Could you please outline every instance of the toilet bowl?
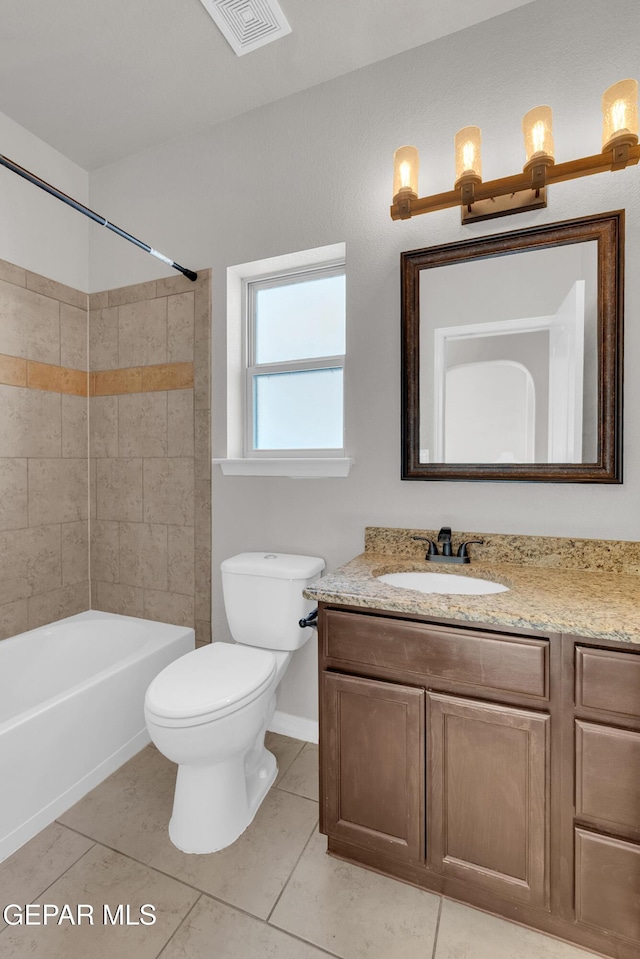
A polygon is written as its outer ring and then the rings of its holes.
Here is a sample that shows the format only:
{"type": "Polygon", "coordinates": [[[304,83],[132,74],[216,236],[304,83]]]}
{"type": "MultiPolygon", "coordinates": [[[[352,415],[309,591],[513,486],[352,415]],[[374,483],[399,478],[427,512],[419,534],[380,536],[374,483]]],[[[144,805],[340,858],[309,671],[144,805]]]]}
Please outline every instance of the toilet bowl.
{"type": "Polygon", "coordinates": [[[209,853],[224,848],[236,840],[248,826],[277,775],[276,758],[264,747],[264,736],[275,711],[277,687],[293,654],[314,632],[298,624],[314,605],[302,597],[302,589],[319,575],[325,564],[320,558],[268,553],[244,553],[223,562],[222,569],[225,606],[235,643],[216,642],[190,652],[167,666],[151,683],[145,696],[145,718],[152,741],[165,756],[178,765],[173,811],[169,826],[170,840],[185,853],[209,853]]]}

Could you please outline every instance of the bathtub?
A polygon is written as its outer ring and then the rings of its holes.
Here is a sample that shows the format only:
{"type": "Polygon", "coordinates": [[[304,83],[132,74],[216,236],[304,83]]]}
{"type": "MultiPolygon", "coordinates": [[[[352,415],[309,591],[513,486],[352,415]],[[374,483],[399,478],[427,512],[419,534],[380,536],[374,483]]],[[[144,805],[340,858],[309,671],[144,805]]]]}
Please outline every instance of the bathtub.
{"type": "Polygon", "coordinates": [[[195,648],[193,629],[95,611],[87,611],[0,642],[0,861],[15,851],[148,743],[143,708],[145,690],[157,673],[173,660],[195,648]]]}

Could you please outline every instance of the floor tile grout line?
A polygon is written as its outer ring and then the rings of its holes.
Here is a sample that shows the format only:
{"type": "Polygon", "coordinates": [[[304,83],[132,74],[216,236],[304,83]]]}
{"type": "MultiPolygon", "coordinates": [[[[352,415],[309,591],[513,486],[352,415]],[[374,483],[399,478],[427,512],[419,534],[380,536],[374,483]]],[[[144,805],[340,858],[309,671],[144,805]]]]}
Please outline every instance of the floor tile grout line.
{"type": "Polygon", "coordinates": [[[155,959],[161,959],[162,954],[172,941],[203,897],[203,894],[201,893],[179,923],[156,955],[155,959]]]}
{"type": "MultiPolygon", "coordinates": [[[[122,856],[135,863],[198,893],[201,897],[203,895],[223,905],[229,906],[246,915],[259,921],[267,923],[269,919],[258,916],[253,913],[214,894],[157,867],[144,860],[138,858],[120,848],[110,845],[102,840],[94,839],[90,836],[71,826],[65,826],[69,829],[103,848],[122,856]]],[[[298,865],[299,857],[291,871],[298,865]]],[[[314,829],[317,827],[318,821],[315,822],[314,829]]]]}
{"type": "MultiPolygon", "coordinates": [[[[34,903],[38,899],[39,899],[57,882],[71,869],[85,857],[98,843],[94,840],[87,836],[82,836],[90,841],[92,845],[84,851],[58,875],[34,897],[30,899],[30,903],[34,903]]],[[[70,828],[55,820],[56,823],[66,829],[70,828]]],[[[74,832],[78,834],[76,830],[69,830],[74,832]]],[[[11,928],[8,924],[5,928],[11,928]]],[[[0,930],[0,933],[5,930],[0,930]]]]}
{"type": "Polygon", "coordinates": [[[314,824],[308,839],[305,843],[290,872],[267,917],[266,922],[271,923],[271,918],[289,884],[291,879],[307,848],[314,837],[319,826],[319,815],[314,824]]]}
{"type": "Polygon", "coordinates": [[[92,848],[97,845],[116,853],[164,877],[174,881],[198,893],[198,898],[172,935],[162,947],[161,952],[157,954],[156,959],[160,959],[161,954],[201,898],[208,898],[247,917],[263,924],[307,945],[312,946],[333,959],[342,959],[344,958],[311,941],[303,938],[294,933],[273,924],[269,920],[304,852],[311,841],[317,828],[319,820],[316,820],[311,833],[292,869],[286,882],[267,918],[260,917],[236,904],[232,903],[160,869],[100,840],[96,840],[81,831],[70,826],[64,827],[92,841],[92,848]]]}
{"type": "Polygon", "coordinates": [[[291,931],[272,924],[265,918],[259,917],[236,905],[222,900],[217,897],[203,891],[202,896],[233,910],[240,914],[258,922],[270,929],[280,932],[288,937],[297,941],[313,947],[333,959],[344,959],[344,957],[332,952],[324,947],[318,945],[310,940],[305,939],[301,936],[291,931]]]}
{"type": "Polygon", "coordinates": [[[433,950],[431,959],[436,959],[437,944],[438,940],[439,930],[440,923],[443,905],[443,900],[441,896],[440,897],[439,906],[434,938],[433,950]]]}

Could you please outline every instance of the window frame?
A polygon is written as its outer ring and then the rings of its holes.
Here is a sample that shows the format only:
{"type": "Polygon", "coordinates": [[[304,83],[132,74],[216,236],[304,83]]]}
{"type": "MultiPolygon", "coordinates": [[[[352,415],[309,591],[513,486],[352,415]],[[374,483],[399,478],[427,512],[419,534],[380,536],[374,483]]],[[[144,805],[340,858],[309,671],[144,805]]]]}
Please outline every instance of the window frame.
{"type": "Polygon", "coordinates": [[[346,285],[346,261],[344,257],[329,262],[318,263],[242,278],[242,326],[243,384],[242,388],[243,406],[243,458],[247,460],[273,459],[344,458],[345,424],[345,393],[344,389],[346,365],[346,315],[345,320],[345,353],[330,356],[310,357],[272,363],[255,363],[255,337],[257,292],[261,290],[335,276],[344,276],[346,285]],[[254,384],[256,376],[280,373],[313,371],[322,369],[341,369],[343,378],[342,413],[342,445],[338,447],[291,447],[256,449],[254,445],[254,384]]]}

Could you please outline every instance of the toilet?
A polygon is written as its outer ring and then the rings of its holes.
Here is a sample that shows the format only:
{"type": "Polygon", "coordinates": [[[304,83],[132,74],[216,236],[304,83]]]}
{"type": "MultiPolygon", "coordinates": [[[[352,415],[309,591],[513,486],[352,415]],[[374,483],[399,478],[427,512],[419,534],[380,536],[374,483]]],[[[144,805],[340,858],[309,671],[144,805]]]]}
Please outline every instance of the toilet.
{"type": "Polygon", "coordinates": [[[276,691],[293,653],[313,636],[313,628],[298,625],[315,605],[302,597],[302,590],[317,577],[326,565],[321,558],[270,552],[244,552],[221,562],[224,605],[234,643],[214,642],[180,657],[159,673],[151,683],[145,696],[145,719],[152,742],[168,758],[178,764],[173,810],[168,834],[175,847],[186,853],[212,853],[233,843],[249,825],[277,775],[276,758],[264,747],[264,737],[276,707],[276,691]]]}

